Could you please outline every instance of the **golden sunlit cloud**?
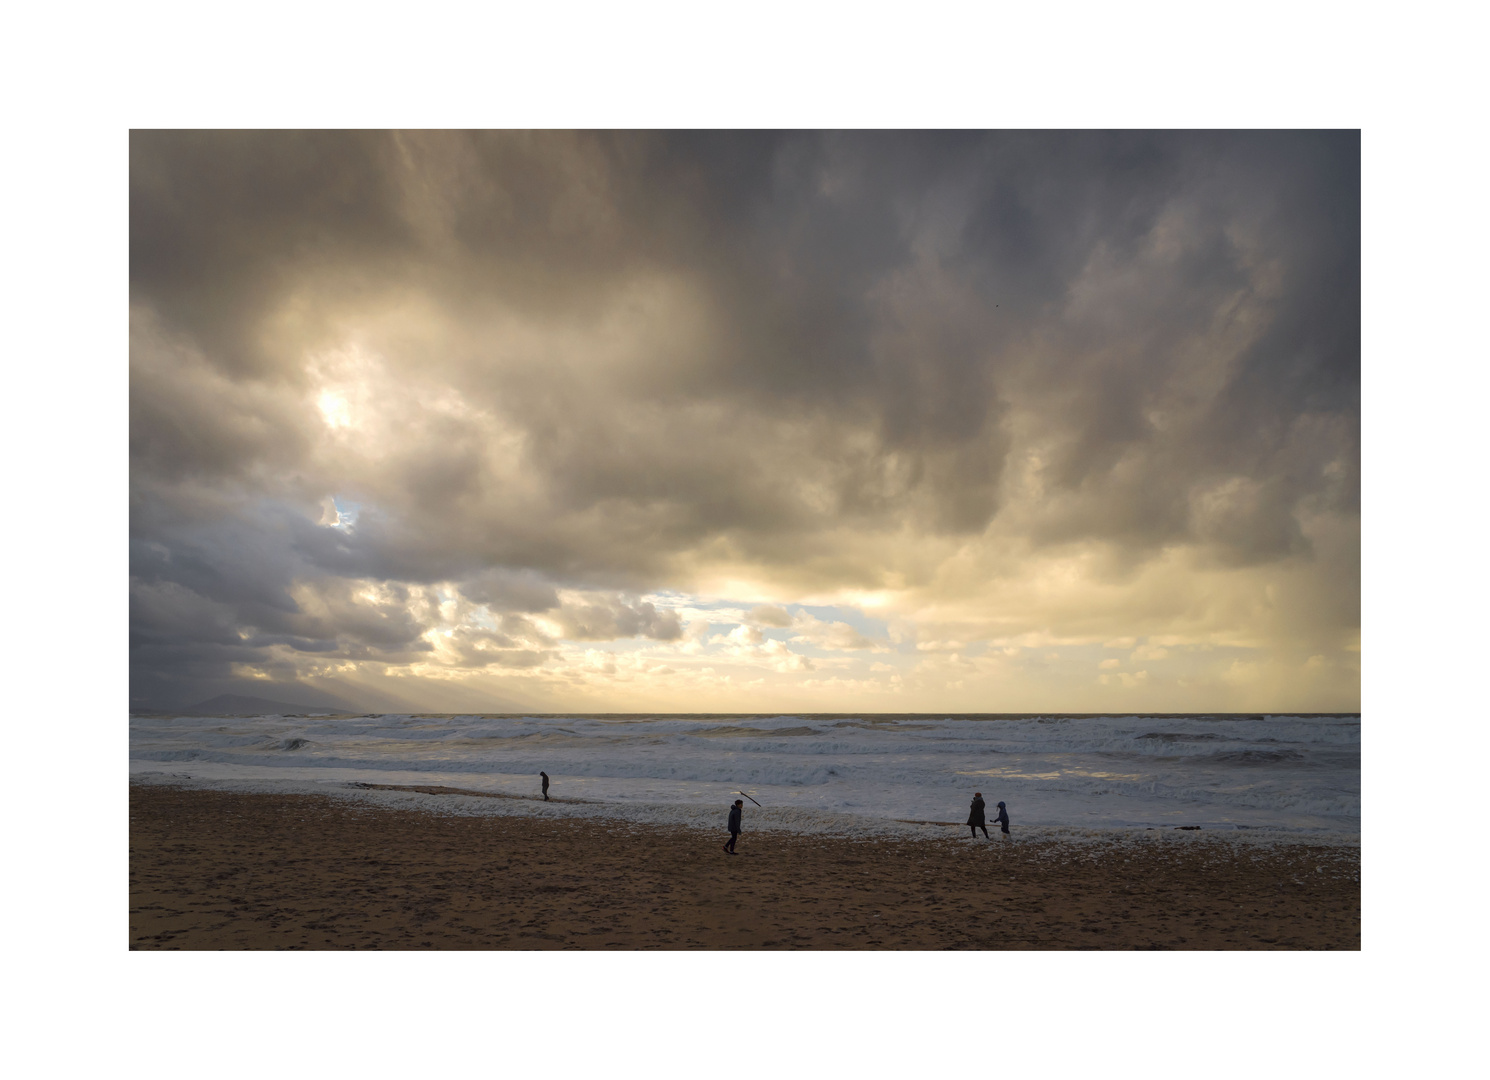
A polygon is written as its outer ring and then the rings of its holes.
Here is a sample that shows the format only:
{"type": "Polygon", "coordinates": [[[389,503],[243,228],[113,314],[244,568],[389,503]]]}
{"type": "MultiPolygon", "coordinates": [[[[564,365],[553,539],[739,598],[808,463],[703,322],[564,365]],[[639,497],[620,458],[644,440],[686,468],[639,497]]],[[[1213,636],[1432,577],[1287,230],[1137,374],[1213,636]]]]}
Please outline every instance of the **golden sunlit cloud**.
{"type": "Polygon", "coordinates": [[[387,710],[986,711],[1356,710],[1359,706],[1359,137],[1352,133],[894,134],[782,135],[135,132],[131,152],[132,701],[167,708],[231,690],[387,710]]]}

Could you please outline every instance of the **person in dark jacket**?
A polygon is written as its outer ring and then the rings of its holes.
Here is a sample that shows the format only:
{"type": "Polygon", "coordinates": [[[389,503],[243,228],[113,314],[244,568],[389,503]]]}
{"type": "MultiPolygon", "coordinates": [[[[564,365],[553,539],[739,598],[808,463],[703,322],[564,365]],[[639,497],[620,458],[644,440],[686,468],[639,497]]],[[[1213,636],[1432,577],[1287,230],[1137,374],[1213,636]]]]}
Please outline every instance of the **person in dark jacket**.
{"type": "Polygon", "coordinates": [[[995,821],[1000,825],[1002,834],[1006,839],[1010,838],[1009,819],[1004,801],[997,802],[998,813],[996,816],[995,821]]]}
{"type": "Polygon", "coordinates": [[[730,837],[723,847],[726,852],[732,855],[736,854],[735,847],[741,828],[741,824],[743,805],[743,800],[736,799],[730,811],[727,825],[730,837]]]}
{"type": "Polygon", "coordinates": [[[549,801],[549,797],[548,793],[550,782],[548,775],[544,772],[540,772],[542,791],[543,797],[545,801],[549,801]]]}
{"type": "Polygon", "coordinates": [[[967,823],[971,828],[971,836],[976,838],[978,829],[982,827],[985,838],[989,838],[985,820],[985,803],[980,793],[975,793],[971,806],[970,813],[967,823]]]}

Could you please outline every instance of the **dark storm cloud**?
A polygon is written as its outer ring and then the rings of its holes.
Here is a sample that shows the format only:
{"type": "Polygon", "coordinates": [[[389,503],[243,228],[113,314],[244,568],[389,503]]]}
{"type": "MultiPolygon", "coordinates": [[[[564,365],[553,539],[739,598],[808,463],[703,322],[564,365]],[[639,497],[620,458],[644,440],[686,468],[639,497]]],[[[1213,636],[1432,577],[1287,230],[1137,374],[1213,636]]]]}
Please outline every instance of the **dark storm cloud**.
{"type": "Polygon", "coordinates": [[[557,593],[553,586],[529,571],[514,572],[495,569],[486,571],[472,580],[462,584],[461,592],[472,602],[491,605],[495,610],[507,612],[532,613],[551,610],[559,605],[557,593]]]}
{"type": "Polygon", "coordinates": [[[1228,567],[1310,556],[1301,514],[1358,510],[1360,316],[1359,139],[1355,133],[137,133],[132,136],[130,170],[132,654],[139,687],[204,687],[246,665],[294,673],[295,655],[402,662],[427,652],[441,602],[478,606],[493,620],[543,615],[520,633],[466,627],[446,639],[460,665],[540,664],[553,639],[679,638],[679,621],[639,595],[679,585],[710,560],[832,587],[873,587],[898,558],[909,580],[930,580],[904,554],[846,553],[837,532],[963,541],[1005,533],[1039,549],[1090,542],[1131,567],[1177,544],[1228,567]],[[361,506],[354,525],[322,521],[330,495],[361,506]]]}
{"type": "Polygon", "coordinates": [[[682,636],[682,626],[676,614],[666,611],[660,612],[649,601],[634,605],[615,600],[608,603],[591,603],[564,606],[557,612],[557,620],[566,638],[574,640],[610,640],[629,637],[644,637],[664,641],[674,640],[682,636]]]}
{"type": "Polygon", "coordinates": [[[258,320],[279,294],[278,272],[289,263],[337,272],[417,253],[413,238],[395,210],[398,190],[388,166],[389,142],[381,136],[363,133],[215,132],[133,132],[130,161],[130,278],[132,298],[144,299],[165,321],[189,334],[227,375],[253,375],[282,364],[282,359],[263,353],[258,320]]]}

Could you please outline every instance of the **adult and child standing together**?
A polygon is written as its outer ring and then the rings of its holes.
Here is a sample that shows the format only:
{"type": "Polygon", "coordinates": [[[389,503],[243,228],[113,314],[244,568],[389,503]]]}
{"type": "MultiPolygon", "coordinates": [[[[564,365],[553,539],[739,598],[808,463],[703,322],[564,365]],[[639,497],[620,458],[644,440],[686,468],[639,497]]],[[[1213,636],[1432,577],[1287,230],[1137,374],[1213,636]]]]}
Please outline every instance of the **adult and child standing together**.
{"type": "MultiPolygon", "coordinates": [[[[969,817],[967,822],[971,830],[971,835],[975,838],[980,827],[986,839],[990,837],[985,822],[985,809],[986,805],[980,793],[975,793],[971,805],[969,817]]],[[[1000,825],[1002,834],[1006,838],[1010,836],[1009,819],[1004,802],[1000,801],[997,805],[998,811],[995,822],[1000,825]]]]}

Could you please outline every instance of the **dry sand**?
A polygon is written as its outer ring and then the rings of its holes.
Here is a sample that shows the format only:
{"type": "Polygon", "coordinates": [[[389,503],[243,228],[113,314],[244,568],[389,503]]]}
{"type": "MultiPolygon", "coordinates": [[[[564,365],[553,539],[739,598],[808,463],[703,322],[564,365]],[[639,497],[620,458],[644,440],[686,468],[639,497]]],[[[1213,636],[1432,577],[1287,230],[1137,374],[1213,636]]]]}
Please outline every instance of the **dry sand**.
{"type": "Polygon", "coordinates": [[[736,858],[722,852],[723,831],[506,816],[458,816],[387,808],[319,795],[255,794],[132,784],[130,794],[130,947],[144,949],[1360,949],[1359,848],[1306,842],[1262,845],[1159,832],[1085,843],[971,841],[960,828],[927,840],[858,840],[745,831],[736,858]]]}

